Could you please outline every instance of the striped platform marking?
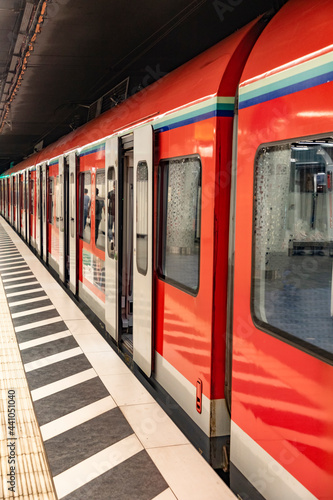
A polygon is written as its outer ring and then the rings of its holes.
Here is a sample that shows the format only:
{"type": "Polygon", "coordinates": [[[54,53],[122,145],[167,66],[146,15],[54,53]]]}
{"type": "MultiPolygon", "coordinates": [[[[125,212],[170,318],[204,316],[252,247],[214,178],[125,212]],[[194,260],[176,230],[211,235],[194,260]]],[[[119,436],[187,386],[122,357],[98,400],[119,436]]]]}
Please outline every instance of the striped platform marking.
{"type": "Polygon", "coordinates": [[[119,464],[141,451],[144,448],[135,435],[131,435],[123,440],[105,449],[93,456],[85,460],[54,478],[54,480],[59,500],[65,497],[82,486],[103,474],[108,470],[112,469],[119,464]],[[102,467],[98,467],[98,464],[106,464],[102,467]]]}
{"type": "Polygon", "coordinates": [[[75,386],[81,383],[96,377],[96,371],[92,368],[87,370],[86,370],[52,383],[45,385],[38,389],[31,391],[32,400],[37,401],[46,397],[50,396],[68,388],[75,386]]]}
{"type": "MultiPolygon", "coordinates": [[[[38,314],[42,312],[53,310],[56,310],[53,304],[51,303],[51,305],[40,306],[35,303],[35,304],[30,305],[30,308],[24,307],[22,311],[18,312],[11,311],[12,318],[15,319],[22,317],[26,317],[33,314],[38,314]]],[[[47,300],[46,302],[50,302],[52,301],[47,300]]]]}
{"type": "MultiPolygon", "coordinates": [[[[139,441],[132,429],[84,354],[45,292],[34,277],[24,260],[19,258],[3,263],[0,247],[0,271],[5,281],[7,298],[26,371],[27,378],[48,456],[59,498],[97,498],[104,500],[110,499],[110,489],[104,485],[105,473],[109,472],[108,482],[119,475],[126,475],[126,487],[133,493],[124,497],[146,500],[156,498],[163,492],[168,491],[168,486],[139,441]],[[151,483],[148,487],[142,488],[142,470],[148,473],[151,483]],[[97,464],[101,472],[92,474],[93,467],[97,464]],[[127,461],[134,460],[133,467],[127,461]],[[107,458],[108,465],[104,466],[107,458]]],[[[123,490],[124,484],[119,478],[117,487],[123,490]]]]}
{"type": "Polygon", "coordinates": [[[50,325],[59,321],[60,316],[58,314],[57,316],[52,318],[46,319],[29,324],[24,324],[15,328],[15,332],[18,333],[24,332],[48,325],[50,325]]]}
{"type": "Polygon", "coordinates": [[[16,299],[20,301],[22,296],[27,296],[33,297],[35,293],[38,294],[46,296],[46,294],[40,285],[39,284],[35,286],[37,287],[28,290],[9,292],[11,293],[6,294],[8,301],[9,304],[13,303],[16,299]]]}
{"type": "Polygon", "coordinates": [[[27,299],[19,301],[9,306],[12,315],[18,313],[22,311],[26,311],[27,313],[31,310],[35,310],[41,307],[43,307],[51,305],[54,307],[52,303],[49,298],[45,295],[44,296],[32,298],[33,299],[27,299]]]}
{"type": "Polygon", "coordinates": [[[46,441],[55,437],[76,427],[81,424],[90,420],[103,413],[116,407],[116,404],[113,400],[110,395],[106,395],[104,398],[94,401],[87,405],[84,405],[77,409],[45,424],[40,427],[43,440],[46,441]]]}
{"type": "Polygon", "coordinates": [[[26,373],[57,363],[61,361],[67,360],[67,359],[82,355],[82,351],[80,347],[77,347],[64,352],[63,352],[43,358],[37,360],[26,364],[24,366],[26,373]]]}
{"type": "Polygon", "coordinates": [[[48,343],[52,341],[61,339],[67,337],[72,337],[72,333],[68,330],[66,331],[65,331],[48,335],[45,337],[38,338],[33,340],[22,342],[18,345],[21,351],[42,345],[43,344],[48,343]]]}
{"type": "Polygon", "coordinates": [[[259,78],[255,81],[243,82],[240,87],[239,96],[239,108],[243,109],[261,103],[280,97],[333,81],[333,52],[331,51],[300,63],[290,67],[283,69],[265,77],[259,78]]]}

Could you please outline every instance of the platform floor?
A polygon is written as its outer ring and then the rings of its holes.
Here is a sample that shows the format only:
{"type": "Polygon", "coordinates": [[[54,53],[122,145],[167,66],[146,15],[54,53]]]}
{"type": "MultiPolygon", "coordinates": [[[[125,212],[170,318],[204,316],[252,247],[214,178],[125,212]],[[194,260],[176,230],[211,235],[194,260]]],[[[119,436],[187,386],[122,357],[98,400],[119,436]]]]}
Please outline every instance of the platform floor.
{"type": "Polygon", "coordinates": [[[210,467],[113,350],[21,239],[4,220],[0,217],[0,239],[1,375],[1,469],[1,498],[88,500],[224,500],[237,498],[210,467]],[[9,490],[8,476],[12,472],[15,485],[15,492],[9,490]],[[15,426],[13,427],[13,412],[7,412],[15,400],[15,426]],[[10,452],[16,469],[10,471],[10,452]]]}

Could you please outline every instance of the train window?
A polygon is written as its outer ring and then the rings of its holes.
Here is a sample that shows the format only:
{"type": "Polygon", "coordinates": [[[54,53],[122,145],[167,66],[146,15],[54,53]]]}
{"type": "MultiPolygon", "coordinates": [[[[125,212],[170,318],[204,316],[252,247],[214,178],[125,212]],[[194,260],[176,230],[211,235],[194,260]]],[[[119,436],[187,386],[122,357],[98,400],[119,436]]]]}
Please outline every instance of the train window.
{"type": "Polygon", "coordinates": [[[80,174],[80,198],[81,202],[80,219],[80,238],[81,238],[88,243],[90,243],[91,235],[91,175],[89,171],[84,173],[80,174]]]}
{"type": "Polygon", "coordinates": [[[56,227],[59,227],[60,211],[60,194],[59,189],[60,191],[59,174],[55,179],[55,187],[56,199],[55,197],[56,205],[56,227]]]}
{"type": "Polygon", "coordinates": [[[14,176],[13,178],[13,204],[14,208],[16,205],[16,180],[14,176]]]}
{"type": "Polygon", "coordinates": [[[115,171],[114,167],[108,167],[108,182],[107,189],[108,195],[107,206],[108,228],[107,236],[108,246],[107,244],[109,258],[115,258],[116,245],[115,238],[116,234],[115,215],[115,188],[116,190],[115,181],[115,171]]]}
{"type": "Polygon", "coordinates": [[[70,212],[71,210],[70,217],[70,228],[71,238],[74,238],[75,232],[75,216],[74,218],[75,212],[75,206],[76,198],[74,194],[75,194],[74,175],[74,173],[70,173],[70,193],[72,193],[72,195],[70,198],[70,205],[71,203],[70,212]]]}
{"type": "Polygon", "coordinates": [[[49,177],[49,188],[48,195],[49,193],[48,202],[48,222],[51,224],[55,223],[54,222],[53,217],[54,219],[54,213],[53,215],[54,207],[54,179],[53,177],[49,177]]]}
{"type": "Polygon", "coordinates": [[[95,243],[96,247],[104,251],[105,249],[105,186],[105,169],[96,171],[96,180],[95,203],[95,243]]]}
{"type": "Polygon", "coordinates": [[[34,179],[31,178],[30,181],[30,212],[33,216],[34,212],[34,179]]]}
{"type": "Polygon", "coordinates": [[[148,166],[146,161],[140,161],[137,166],[136,201],[136,259],[138,272],[144,275],[146,275],[148,267],[148,166]]]}
{"type": "Polygon", "coordinates": [[[254,316],[259,325],[269,330],[320,354],[333,353],[333,290],[332,286],[333,240],[333,187],[332,183],[333,163],[333,143],[322,141],[311,142],[309,141],[262,148],[257,155],[254,190],[254,220],[252,298],[254,316]]]}
{"type": "Polygon", "coordinates": [[[60,191],[60,231],[63,232],[64,232],[64,208],[63,189],[63,176],[61,173],[60,178],[60,183],[59,187],[60,191]]]}
{"type": "Polygon", "coordinates": [[[196,295],[199,287],[200,230],[201,210],[201,163],[199,157],[186,157],[161,161],[159,168],[159,194],[158,204],[159,208],[158,229],[159,236],[158,247],[158,272],[160,277],[171,284],[196,295]]]}

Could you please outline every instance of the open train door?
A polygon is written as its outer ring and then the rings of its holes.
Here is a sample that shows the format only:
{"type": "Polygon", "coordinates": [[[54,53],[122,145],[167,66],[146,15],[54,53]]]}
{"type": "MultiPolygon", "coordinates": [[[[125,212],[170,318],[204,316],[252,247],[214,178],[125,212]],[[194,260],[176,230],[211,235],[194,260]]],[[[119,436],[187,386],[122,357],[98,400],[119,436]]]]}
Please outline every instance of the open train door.
{"type": "Polygon", "coordinates": [[[69,242],[68,256],[69,262],[69,283],[70,289],[75,295],[77,292],[78,277],[77,274],[77,250],[78,246],[77,237],[78,232],[77,229],[77,195],[76,197],[77,189],[77,157],[75,152],[71,152],[67,158],[69,166],[69,202],[68,200],[69,218],[68,236],[69,242]]]}
{"type": "Polygon", "coordinates": [[[48,224],[47,203],[47,189],[48,181],[47,176],[48,172],[46,163],[43,163],[41,167],[42,175],[41,181],[42,201],[41,213],[42,225],[42,257],[45,263],[48,259],[48,233],[47,229],[48,224]]]}
{"type": "Polygon", "coordinates": [[[153,129],[149,124],[134,131],[134,193],[133,256],[133,359],[146,375],[150,377],[152,362],[152,321],[153,257],[152,253],[153,241],[153,129]]]}
{"type": "Polygon", "coordinates": [[[64,160],[63,156],[59,156],[59,188],[57,191],[57,196],[56,203],[59,208],[59,276],[61,281],[65,281],[65,207],[64,184],[64,160]]]}
{"type": "Polygon", "coordinates": [[[119,332],[118,324],[119,318],[118,308],[119,296],[119,257],[118,259],[119,249],[118,220],[119,219],[118,208],[118,162],[119,146],[118,137],[112,137],[107,140],[105,152],[106,168],[105,176],[107,185],[105,202],[107,218],[106,231],[105,266],[105,323],[107,331],[117,343],[119,332]]]}
{"type": "Polygon", "coordinates": [[[36,169],[36,184],[37,206],[36,229],[36,247],[38,255],[42,256],[42,200],[41,191],[42,191],[41,187],[42,177],[42,166],[37,164],[36,169]]]}

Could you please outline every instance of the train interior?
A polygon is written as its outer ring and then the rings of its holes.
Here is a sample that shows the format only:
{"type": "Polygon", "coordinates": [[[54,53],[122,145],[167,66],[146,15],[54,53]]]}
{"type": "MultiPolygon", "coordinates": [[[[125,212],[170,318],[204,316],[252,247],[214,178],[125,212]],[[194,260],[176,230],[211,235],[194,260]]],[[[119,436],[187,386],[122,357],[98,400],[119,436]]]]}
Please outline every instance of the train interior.
{"type": "Polygon", "coordinates": [[[120,236],[122,239],[122,252],[119,264],[121,267],[121,318],[119,326],[120,330],[120,340],[133,355],[133,220],[134,214],[133,191],[133,133],[122,138],[121,143],[121,173],[120,177],[119,210],[119,218],[120,222],[119,227],[120,236]]]}
{"type": "Polygon", "coordinates": [[[315,140],[264,148],[259,151],[257,160],[255,194],[255,215],[256,237],[254,252],[255,279],[254,284],[254,306],[255,316],[263,323],[271,324],[279,331],[287,331],[311,346],[333,352],[333,342],[331,334],[333,317],[332,281],[333,233],[333,188],[332,183],[333,161],[333,144],[331,140],[315,140]]]}

